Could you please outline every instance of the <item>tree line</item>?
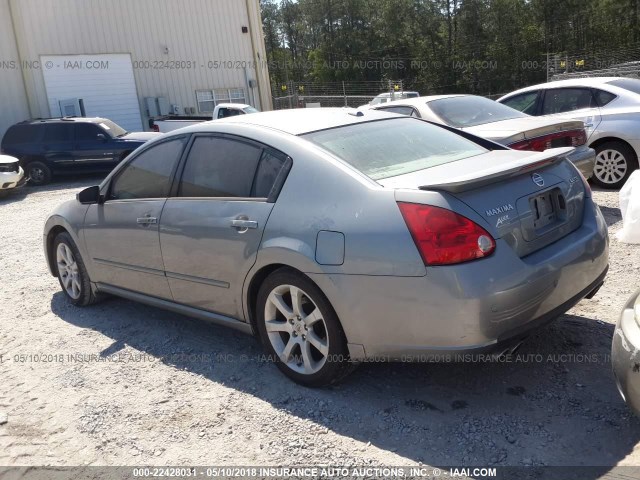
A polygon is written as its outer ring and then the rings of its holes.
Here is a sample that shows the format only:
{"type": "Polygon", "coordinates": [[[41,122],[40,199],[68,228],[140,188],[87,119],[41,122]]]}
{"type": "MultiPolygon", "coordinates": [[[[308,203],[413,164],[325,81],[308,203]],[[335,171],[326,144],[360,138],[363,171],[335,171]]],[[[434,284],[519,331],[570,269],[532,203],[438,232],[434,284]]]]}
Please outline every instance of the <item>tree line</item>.
{"type": "Polygon", "coordinates": [[[402,80],[405,87],[426,94],[462,92],[490,95],[505,93],[523,86],[546,81],[548,73],[599,68],[619,61],[618,57],[608,53],[624,51],[633,59],[640,41],[638,18],[640,0],[261,0],[263,27],[273,89],[289,81],[318,83],[402,80]]]}

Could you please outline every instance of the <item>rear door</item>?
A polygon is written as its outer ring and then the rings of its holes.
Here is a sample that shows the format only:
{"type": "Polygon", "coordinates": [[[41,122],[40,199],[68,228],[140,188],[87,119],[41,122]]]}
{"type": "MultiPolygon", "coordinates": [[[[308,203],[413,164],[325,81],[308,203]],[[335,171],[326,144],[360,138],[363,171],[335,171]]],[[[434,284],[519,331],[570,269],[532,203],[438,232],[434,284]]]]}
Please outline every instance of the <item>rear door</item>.
{"type": "Polygon", "coordinates": [[[193,138],[177,188],[164,207],[160,224],[160,239],[165,271],[175,301],[184,304],[236,318],[242,318],[242,305],[237,304],[246,274],[255,262],[265,226],[291,161],[283,154],[260,144],[230,136],[198,135],[193,138]]]}
{"type": "Polygon", "coordinates": [[[80,168],[90,170],[110,170],[116,166],[119,160],[118,153],[112,147],[110,135],[96,124],[90,123],[78,123],[74,124],[75,136],[75,164],[80,168]]]}
{"type": "Polygon", "coordinates": [[[186,143],[186,137],[180,137],[156,143],[133,157],[112,179],[106,199],[103,203],[90,206],[86,214],[84,234],[88,251],[94,266],[93,281],[107,284],[156,297],[168,299],[172,298],[164,270],[159,239],[159,220],[171,187],[172,180],[186,143]]]}
{"type": "Polygon", "coordinates": [[[74,165],[74,151],[75,147],[74,140],[74,121],[62,121],[53,123],[45,123],[41,146],[42,150],[42,155],[46,161],[54,171],[65,171],[72,170],[74,165]]]}
{"type": "Polygon", "coordinates": [[[545,89],[540,114],[561,120],[570,119],[580,120],[584,122],[588,139],[597,127],[601,120],[601,116],[599,107],[593,92],[590,88],[582,87],[573,87],[569,88],[545,89]]]}

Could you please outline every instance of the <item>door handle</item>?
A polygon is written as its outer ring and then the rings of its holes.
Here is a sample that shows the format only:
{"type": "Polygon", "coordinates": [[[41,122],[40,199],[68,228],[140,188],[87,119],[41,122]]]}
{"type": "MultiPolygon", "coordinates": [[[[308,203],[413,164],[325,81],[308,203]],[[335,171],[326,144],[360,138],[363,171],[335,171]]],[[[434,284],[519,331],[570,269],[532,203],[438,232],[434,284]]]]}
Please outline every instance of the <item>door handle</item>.
{"type": "Polygon", "coordinates": [[[231,221],[231,226],[240,230],[246,231],[248,229],[257,229],[258,227],[258,222],[256,221],[245,219],[235,219],[231,221]]]}
{"type": "Polygon", "coordinates": [[[144,225],[156,224],[157,222],[157,218],[155,217],[146,216],[144,217],[137,218],[137,224],[144,225]]]}

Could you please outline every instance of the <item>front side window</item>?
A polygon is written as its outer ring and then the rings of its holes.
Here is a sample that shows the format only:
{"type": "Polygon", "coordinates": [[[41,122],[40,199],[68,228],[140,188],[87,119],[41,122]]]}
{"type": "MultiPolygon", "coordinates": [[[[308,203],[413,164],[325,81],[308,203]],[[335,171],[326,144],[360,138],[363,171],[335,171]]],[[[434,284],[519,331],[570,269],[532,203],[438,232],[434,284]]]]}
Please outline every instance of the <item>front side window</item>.
{"type": "Polygon", "coordinates": [[[563,113],[597,106],[596,102],[590,89],[584,88],[564,88],[560,89],[551,89],[546,91],[543,104],[543,115],[563,113]]]}
{"type": "Polygon", "coordinates": [[[459,96],[434,100],[428,103],[429,108],[448,125],[458,128],[470,127],[483,124],[525,117],[526,115],[519,111],[507,106],[486,98],[477,96],[459,96]]]}
{"type": "Polygon", "coordinates": [[[178,195],[185,197],[250,197],[254,177],[262,151],[262,149],[248,143],[217,137],[200,136],[195,139],[189,153],[181,180],[178,195]]]}
{"type": "Polygon", "coordinates": [[[530,115],[535,115],[536,111],[536,102],[538,95],[537,90],[532,92],[528,92],[514,96],[502,101],[501,103],[521,112],[530,115]]]}
{"type": "Polygon", "coordinates": [[[111,186],[110,199],[127,199],[166,198],[169,194],[173,172],[185,146],[185,138],[179,138],[154,145],[135,156],[114,179],[111,186]]]}
{"type": "Polygon", "coordinates": [[[75,126],[75,137],[76,141],[98,141],[98,135],[101,134],[105,135],[105,132],[95,125],[88,123],[77,123],[75,126]]]}
{"type": "Polygon", "coordinates": [[[383,179],[413,172],[483,154],[489,150],[455,133],[438,126],[413,118],[403,117],[383,120],[366,122],[309,133],[301,136],[335,155],[374,180],[383,179]]]}

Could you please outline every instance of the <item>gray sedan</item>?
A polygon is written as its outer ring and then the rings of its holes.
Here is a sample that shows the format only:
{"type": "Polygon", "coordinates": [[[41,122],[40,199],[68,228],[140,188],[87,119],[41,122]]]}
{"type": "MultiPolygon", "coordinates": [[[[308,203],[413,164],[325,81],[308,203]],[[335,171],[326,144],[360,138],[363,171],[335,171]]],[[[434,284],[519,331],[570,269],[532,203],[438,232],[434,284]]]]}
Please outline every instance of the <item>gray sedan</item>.
{"type": "Polygon", "coordinates": [[[562,80],[532,86],[518,90],[501,97],[497,101],[528,114],[551,120],[561,121],[574,119],[584,121],[587,129],[588,145],[596,150],[596,157],[593,180],[601,186],[609,188],[620,188],[639,164],[640,150],[640,80],[631,78],[611,77],[599,77],[562,80]]]}
{"type": "Polygon", "coordinates": [[[277,366],[293,380],[312,387],[339,381],[356,363],[366,360],[429,360],[455,357],[459,352],[510,351],[532,329],[560,315],[602,285],[608,266],[607,227],[586,183],[566,159],[570,147],[525,153],[414,118],[373,111],[365,113],[344,109],[312,109],[261,113],[200,124],[170,133],[141,147],[120,164],[99,186],[89,187],[61,206],[48,218],[44,231],[44,247],[49,268],[72,305],[87,306],[109,293],[256,334],[277,366]]]}
{"type": "Polygon", "coordinates": [[[583,121],[567,119],[566,120],[533,117],[484,97],[469,95],[450,94],[398,100],[374,107],[379,110],[403,114],[450,126],[499,143],[513,149],[538,151],[565,146],[576,148],[567,156],[587,179],[593,175],[595,152],[586,144],[587,138],[583,121]]]}

